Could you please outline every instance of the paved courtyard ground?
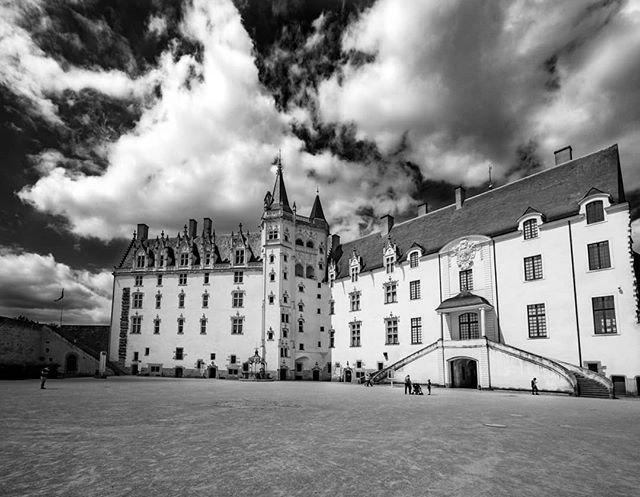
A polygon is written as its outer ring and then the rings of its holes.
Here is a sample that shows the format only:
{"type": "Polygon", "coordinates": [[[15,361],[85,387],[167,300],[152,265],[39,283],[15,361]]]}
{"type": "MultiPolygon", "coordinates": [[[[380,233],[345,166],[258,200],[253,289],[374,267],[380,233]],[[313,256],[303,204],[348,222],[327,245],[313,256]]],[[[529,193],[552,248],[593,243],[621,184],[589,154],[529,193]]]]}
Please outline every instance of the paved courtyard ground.
{"type": "Polygon", "coordinates": [[[640,460],[640,401],[630,399],[604,400],[551,395],[533,396],[521,393],[434,389],[433,396],[405,396],[400,388],[329,383],[250,383],[233,381],[155,378],[110,378],[106,380],[88,379],[49,380],[46,390],[40,390],[37,380],[0,381],[0,490],[1,496],[196,496],[201,497],[252,496],[638,496],[640,460]]]}

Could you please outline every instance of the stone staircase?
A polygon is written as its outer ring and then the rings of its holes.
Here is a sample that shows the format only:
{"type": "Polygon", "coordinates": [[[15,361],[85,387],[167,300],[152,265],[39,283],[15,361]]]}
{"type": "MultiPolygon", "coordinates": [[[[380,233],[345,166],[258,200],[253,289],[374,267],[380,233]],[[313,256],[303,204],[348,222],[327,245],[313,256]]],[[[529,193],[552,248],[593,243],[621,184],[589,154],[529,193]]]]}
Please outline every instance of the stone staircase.
{"type": "Polygon", "coordinates": [[[437,349],[441,346],[442,340],[438,338],[438,340],[405,357],[385,368],[377,372],[371,376],[372,383],[377,383],[387,378],[389,372],[397,370],[414,361],[419,358],[424,356],[437,349]]]}
{"type": "Polygon", "coordinates": [[[582,397],[599,398],[613,398],[613,389],[609,389],[599,382],[587,377],[581,373],[575,372],[574,373],[578,383],[578,395],[582,397]]]}

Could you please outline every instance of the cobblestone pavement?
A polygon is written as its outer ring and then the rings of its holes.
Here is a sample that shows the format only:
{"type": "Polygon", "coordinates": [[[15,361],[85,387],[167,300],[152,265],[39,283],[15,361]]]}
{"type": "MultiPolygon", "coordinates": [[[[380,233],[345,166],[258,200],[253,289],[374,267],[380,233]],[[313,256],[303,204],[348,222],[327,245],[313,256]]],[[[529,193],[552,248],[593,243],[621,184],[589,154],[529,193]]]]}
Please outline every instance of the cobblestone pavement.
{"type": "Polygon", "coordinates": [[[211,379],[127,378],[50,380],[42,391],[37,380],[0,381],[0,496],[199,496],[489,496],[640,496],[638,483],[640,426],[640,402],[631,399],[607,400],[518,393],[435,389],[432,396],[404,396],[402,388],[307,382],[259,383],[217,380],[211,379]]]}

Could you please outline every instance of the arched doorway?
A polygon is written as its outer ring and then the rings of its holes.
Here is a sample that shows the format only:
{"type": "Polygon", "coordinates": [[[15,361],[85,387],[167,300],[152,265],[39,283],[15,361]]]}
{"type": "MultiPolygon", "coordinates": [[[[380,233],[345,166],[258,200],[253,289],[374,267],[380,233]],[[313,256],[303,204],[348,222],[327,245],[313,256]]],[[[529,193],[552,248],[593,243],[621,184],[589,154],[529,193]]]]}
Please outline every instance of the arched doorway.
{"type": "Polygon", "coordinates": [[[320,379],[320,370],[318,369],[313,369],[313,381],[319,381],[320,379]]]}
{"type": "Polygon", "coordinates": [[[283,381],[287,380],[287,374],[288,368],[284,368],[284,367],[279,369],[279,377],[280,381],[283,381]]]}
{"type": "Polygon", "coordinates": [[[76,374],[78,370],[78,358],[76,354],[71,353],[67,355],[65,363],[65,373],[68,374],[76,374]]]}
{"type": "Polygon", "coordinates": [[[183,376],[183,368],[181,367],[175,367],[175,377],[178,378],[182,378],[183,376]]]}
{"type": "Polygon", "coordinates": [[[209,366],[208,369],[208,378],[216,378],[217,376],[217,367],[215,366],[209,366]]]}
{"type": "Polygon", "coordinates": [[[477,360],[466,358],[459,358],[450,361],[451,387],[456,388],[477,388],[478,384],[477,379],[477,360]]]}
{"type": "Polygon", "coordinates": [[[344,382],[351,382],[352,380],[352,374],[351,369],[345,369],[344,374],[344,382]]]}

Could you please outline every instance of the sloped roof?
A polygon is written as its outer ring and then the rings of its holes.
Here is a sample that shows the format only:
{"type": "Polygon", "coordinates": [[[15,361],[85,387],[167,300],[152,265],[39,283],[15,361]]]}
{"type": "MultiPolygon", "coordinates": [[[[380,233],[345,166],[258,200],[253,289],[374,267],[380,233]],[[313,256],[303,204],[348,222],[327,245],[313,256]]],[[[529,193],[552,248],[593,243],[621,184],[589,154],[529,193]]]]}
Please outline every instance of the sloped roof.
{"type": "Polygon", "coordinates": [[[468,292],[462,292],[453,297],[445,300],[440,304],[436,310],[442,310],[472,306],[486,305],[492,307],[490,303],[484,298],[466,291],[468,292]]]}
{"type": "Polygon", "coordinates": [[[319,197],[319,195],[316,195],[309,219],[312,221],[315,219],[318,219],[326,222],[326,220],[321,204],[319,197]]]}
{"type": "MultiPolygon", "coordinates": [[[[403,258],[414,243],[424,247],[426,254],[437,252],[449,242],[457,238],[474,234],[489,236],[495,236],[517,230],[517,221],[532,204],[550,221],[578,214],[579,202],[590,189],[595,188],[611,195],[612,204],[625,202],[617,144],[606,149],[563,163],[522,179],[467,199],[458,211],[454,204],[393,226],[389,234],[403,258]]],[[[362,271],[368,271],[382,266],[383,250],[386,239],[377,232],[344,244],[338,254],[351,254],[354,248],[363,261],[362,271]]],[[[348,257],[341,256],[336,258],[337,278],[348,276],[348,257]]]]}
{"type": "Polygon", "coordinates": [[[292,212],[289,204],[285,186],[282,171],[282,167],[279,163],[278,167],[275,181],[272,195],[274,204],[280,204],[283,211],[291,213],[292,212]]]}

